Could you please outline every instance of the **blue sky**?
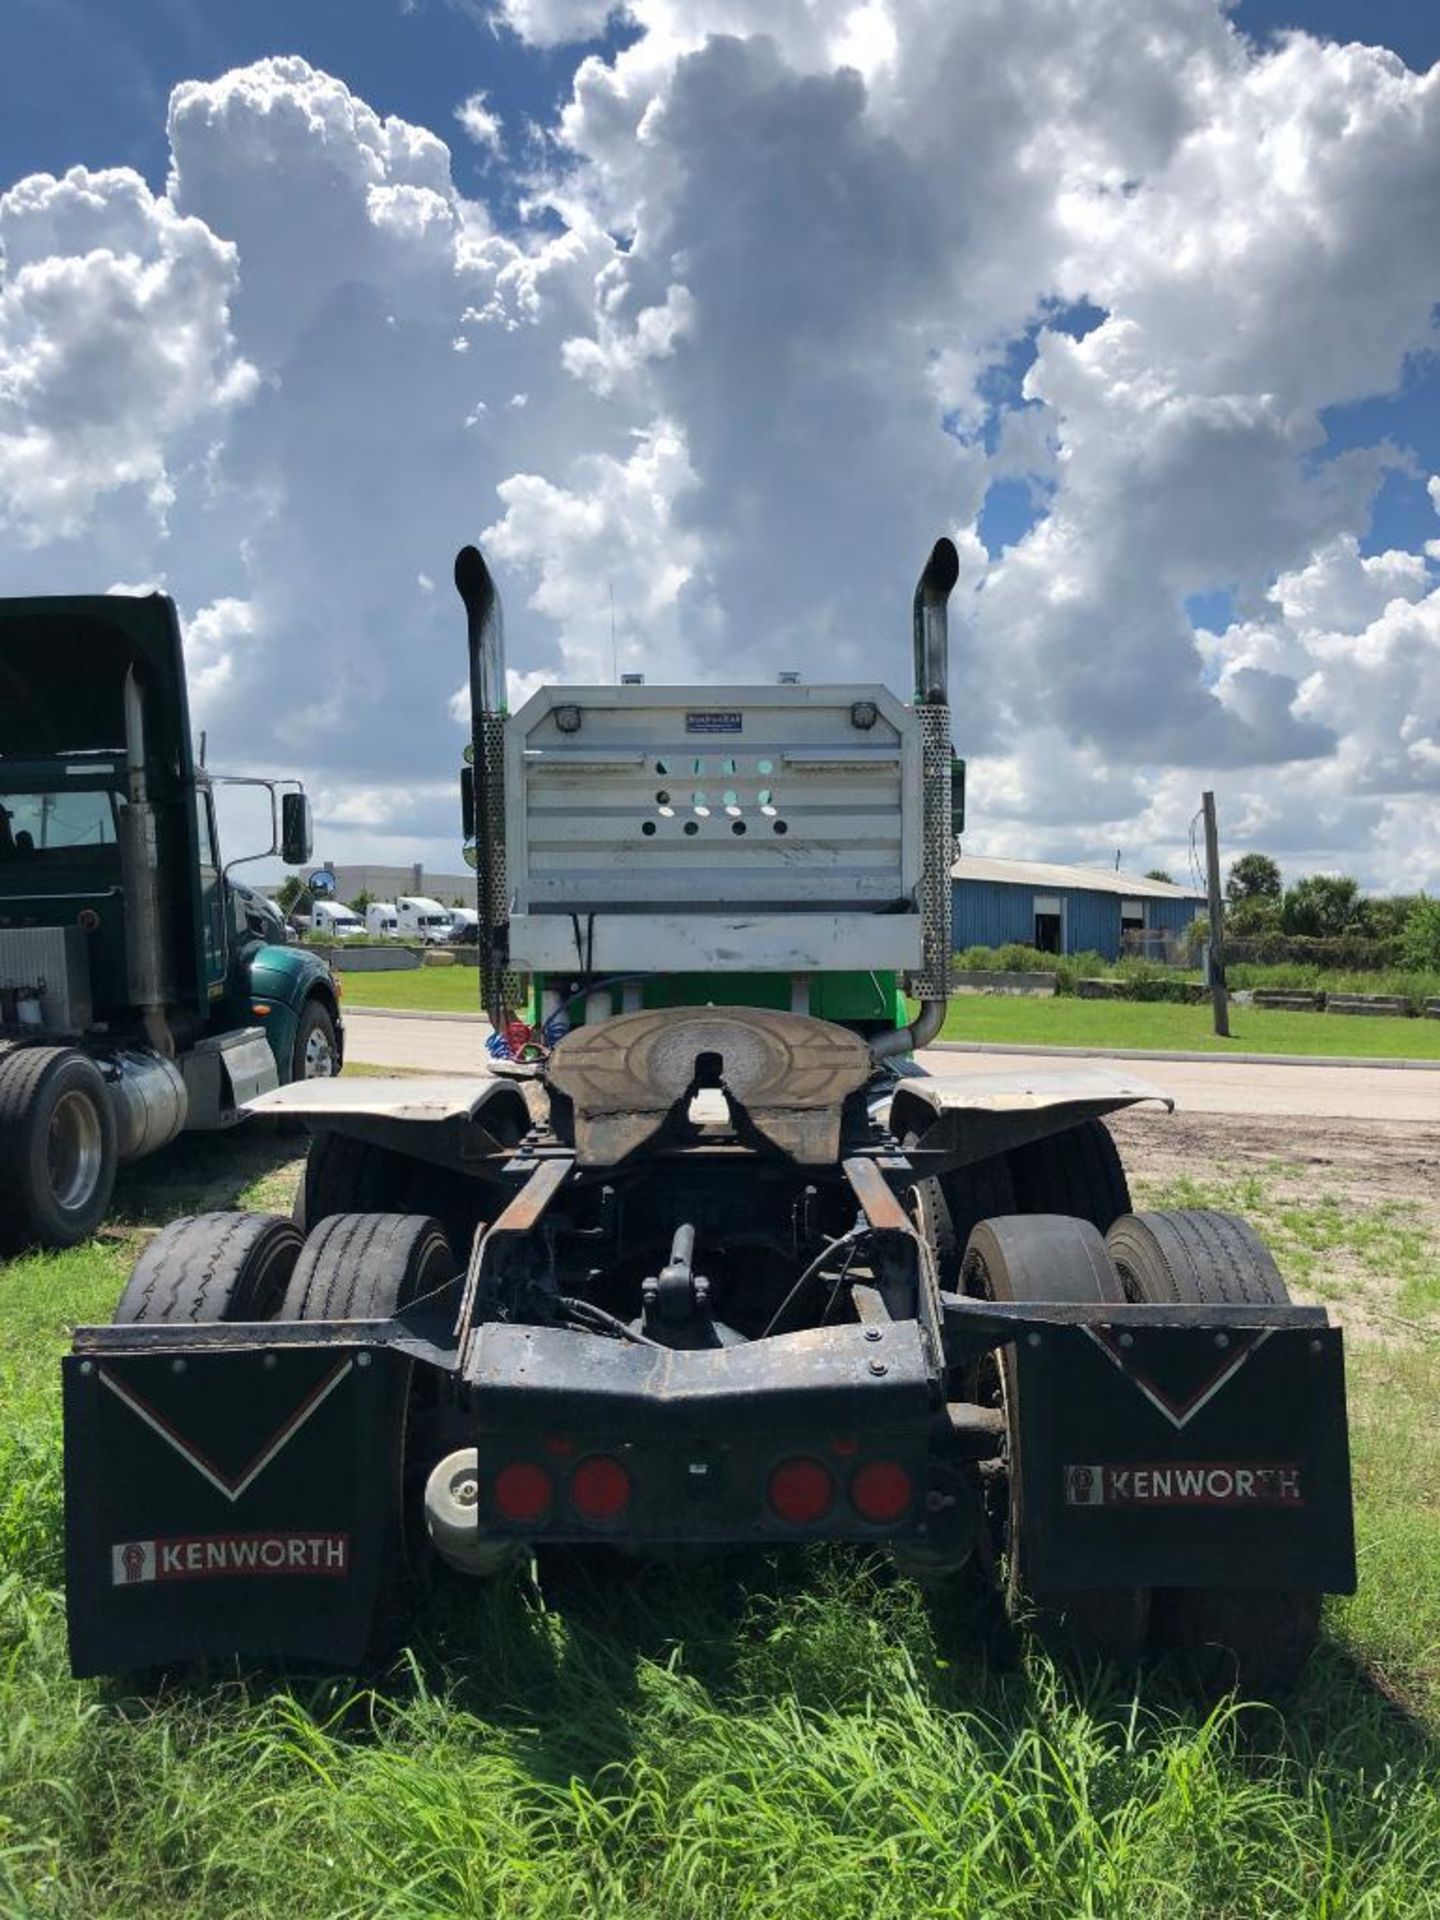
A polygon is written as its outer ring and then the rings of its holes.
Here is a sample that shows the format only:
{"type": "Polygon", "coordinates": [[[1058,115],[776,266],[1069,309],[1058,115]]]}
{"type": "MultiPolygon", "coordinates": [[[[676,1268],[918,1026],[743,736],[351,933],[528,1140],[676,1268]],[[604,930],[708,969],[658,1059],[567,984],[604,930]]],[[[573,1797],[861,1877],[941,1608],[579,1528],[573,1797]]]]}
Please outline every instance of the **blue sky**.
{"type": "MultiPolygon", "coordinates": [[[[481,0],[150,0],[9,0],[0,25],[0,184],[37,170],[57,172],[72,164],[133,166],[159,189],[166,173],[165,104],[177,80],[213,76],[268,54],[293,51],[341,78],[378,110],[430,127],[450,142],[460,190],[485,200],[502,224],[514,211],[506,165],[464,138],[452,115],[463,98],[483,88],[516,153],[525,122],[552,123],[581,59],[593,51],[607,56],[634,36],[620,18],[596,41],[538,49],[488,19],[481,0]]],[[[1336,408],[1324,418],[1335,451],[1389,437],[1416,454],[1417,472],[1387,475],[1364,550],[1416,544],[1426,538],[1433,515],[1424,480],[1440,467],[1440,367],[1431,359],[1413,366],[1400,393],[1336,408]]],[[[1419,72],[1440,58],[1440,6],[1414,0],[1243,0],[1232,12],[1236,23],[1261,42],[1293,28],[1389,46],[1419,72]]],[[[994,554],[1027,532],[1043,511],[1043,497],[1021,479],[996,481],[981,512],[980,535],[994,554]]],[[[1034,350],[1024,338],[1015,342],[1006,371],[1015,391],[1034,350]]],[[[1207,625],[1230,603],[1221,588],[1196,598],[1207,625]]]]}
{"type": "MultiPolygon", "coordinates": [[[[482,6],[423,0],[405,8],[395,0],[6,0],[0,27],[0,179],[76,164],[134,166],[157,188],[166,172],[165,107],[171,87],[182,78],[208,79],[268,54],[297,53],[345,81],[380,112],[397,114],[455,140],[458,185],[477,193],[495,185],[451,118],[462,98],[483,87],[506,121],[551,120],[588,45],[538,49],[484,20],[482,6]]],[[[597,44],[602,50],[627,37],[620,30],[597,44]]]]}
{"type": "Polygon", "coordinates": [[[616,653],[654,678],[768,677],[773,650],[812,675],[904,679],[906,583],[937,529],[950,526],[965,552],[956,658],[987,849],[1085,860],[1120,842],[1172,861],[1204,779],[1229,781],[1232,822],[1291,866],[1350,863],[1374,881],[1440,885],[1440,597],[1429,590],[1440,468],[1440,381],[1427,323],[1440,298],[1434,109],[1415,77],[1440,58],[1440,7],[1411,0],[1244,0],[1224,18],[1210,0],[1010,0],[644,0],[595,39],[596,0],[0,0],[0,185],[77,166],[134,169],[149,187],[27,188],[0,211],[0,592],[161,584],[188,625],[195,702],[220,752],[296,765],[311,779],[335,856],[451,855],[450,700],[458,681],[447,555],[482,535],[504,579],[516,698],[543,677],[604,677],[616,653]],[[1288,29],[1394,50],[1410,78],[1365,53],[1287,55],[1288,29]],[[497,152],[462,131],[455,109],[479,91],[505,130],[497,152]],[[181,180],[170,204],[166,104],[184,81],[181,180]],[[300,660],[305,684],[286,709],[256,693],[300,660]],[[573,152],[532,141],[568,107],[573,152]]]}

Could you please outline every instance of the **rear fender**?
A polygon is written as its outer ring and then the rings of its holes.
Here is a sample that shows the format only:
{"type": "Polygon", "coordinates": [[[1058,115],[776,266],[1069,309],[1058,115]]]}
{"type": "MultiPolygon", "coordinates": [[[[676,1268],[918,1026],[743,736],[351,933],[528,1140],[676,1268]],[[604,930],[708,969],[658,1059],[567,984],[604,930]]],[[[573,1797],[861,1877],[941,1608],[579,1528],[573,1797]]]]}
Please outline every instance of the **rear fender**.
{"type": "Polygon", "coordinates": [[[544,1094],[534,1081],[484,1073],[361,1079],[325,1078],[292,1083],[249,1102],[248,1112],[302,1120],[312,1131],[331,1131],[376,1144],[414,1159],[481,1176],[508,1158],[521,1137],[545,1114],[544,1094]]]}
{"type": "Polygon", "coordinates": [[[1141,1102],[1156,1101],[1173,1110],[1174,1100],[1142,1079],[1096,1069],[1015,1074],[982,1074],[946,1077],[908,1074],[889,1097],[887,1110],[875,1114],[906,1145],[907,1154],[927,1177],[955,1170],[1141,1102]]]}

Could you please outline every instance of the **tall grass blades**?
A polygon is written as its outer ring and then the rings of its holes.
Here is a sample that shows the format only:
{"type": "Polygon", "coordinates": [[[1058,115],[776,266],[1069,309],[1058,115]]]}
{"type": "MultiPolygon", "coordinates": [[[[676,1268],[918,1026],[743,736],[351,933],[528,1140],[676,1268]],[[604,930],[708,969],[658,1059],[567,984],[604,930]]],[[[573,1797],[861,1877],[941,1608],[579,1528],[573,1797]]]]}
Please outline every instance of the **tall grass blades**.
{"type": "MultiPolygon", "coordinates": [[[[212,1671],[138,1685],[72,1683],[66,1670],[59,1565],[58,1358],[73,1322],[109,1313],[129,1250],[101,1247],[0,1269],[0,1914],[14,1920],[675,1920],[916,1920],[916,1916],[1017,1916],[1019,1920],[1383,1920],[1440,1913],[1440,1452],[1431,1415],[1440,1383],[1434,1343],[1370,1347],[1352,1365],[1363,1592],[1329,1610],[1327,1636],[1301,1695],[1284,1713],[1254,1704],[1196,1708],[1162,1667],[1143,1676],[1058,1673],[961,1582],[923,1593],[880,1560],[832,1550],[650,1565],[556,1557],[503,1585],[442,1581],[413,1617],[409,1653],[370,1681],[212,1671]]],[[[1324,1232],[1295,1213],[1293,1256],[1324,1232]]]]}

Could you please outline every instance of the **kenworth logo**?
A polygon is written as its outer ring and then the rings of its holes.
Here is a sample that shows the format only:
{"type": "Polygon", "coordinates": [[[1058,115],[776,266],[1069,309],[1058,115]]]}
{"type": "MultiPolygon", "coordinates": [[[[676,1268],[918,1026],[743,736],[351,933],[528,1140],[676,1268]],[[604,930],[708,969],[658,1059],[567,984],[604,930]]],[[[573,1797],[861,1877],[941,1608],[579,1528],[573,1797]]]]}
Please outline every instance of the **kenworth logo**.
{"type": "Polygon", "coordinates": [[[1299,1469],[1295,1464],[1194,1462],[1119,1465],[1069,1465],[1064,1468],[1065,1500],[1071,1506],[1304,1506],[1299,1469]]]}
{"type": "Polygon", "coordinates": [[[252,1532],[133,1541],[112,1546],[112,1585],[121,1586],[186,1579],[245,1576],[345,1577],[349,1571],[349,1535],[340,1533],[252,1532]]]}

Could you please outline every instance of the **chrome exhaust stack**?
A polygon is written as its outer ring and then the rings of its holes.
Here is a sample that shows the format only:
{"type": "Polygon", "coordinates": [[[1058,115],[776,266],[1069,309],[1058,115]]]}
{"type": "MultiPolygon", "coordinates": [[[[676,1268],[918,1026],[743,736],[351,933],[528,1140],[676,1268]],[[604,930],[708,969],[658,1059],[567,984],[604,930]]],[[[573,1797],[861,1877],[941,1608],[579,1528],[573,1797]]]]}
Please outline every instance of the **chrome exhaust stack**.
{"type": "Polygon", "coordinates": [[[174,997],[165,932],[155,810],[148,793],[143,695],[133,667],[127,671],[123,692],[127,804],[117,825],[125,903],[125,942],[129,997],[140,1009],[142,1025],[147,1041],[162,1057],[173,1060],[176,1048],[165,1008],[174,997]]]}
{"type": "Polygon", "coordinates": [[[504,756],[507,703],[502,609],[492,575],[478,547],[467,545],[455,557],[454,580],[467,614],[471,724],[468,779],[464,782],[466,857],[475,870],[479,953],[484,1008],[497,1033],[504,1033],[517,1000],[516,984],[508,972],[508,920],[504,756]]]}

